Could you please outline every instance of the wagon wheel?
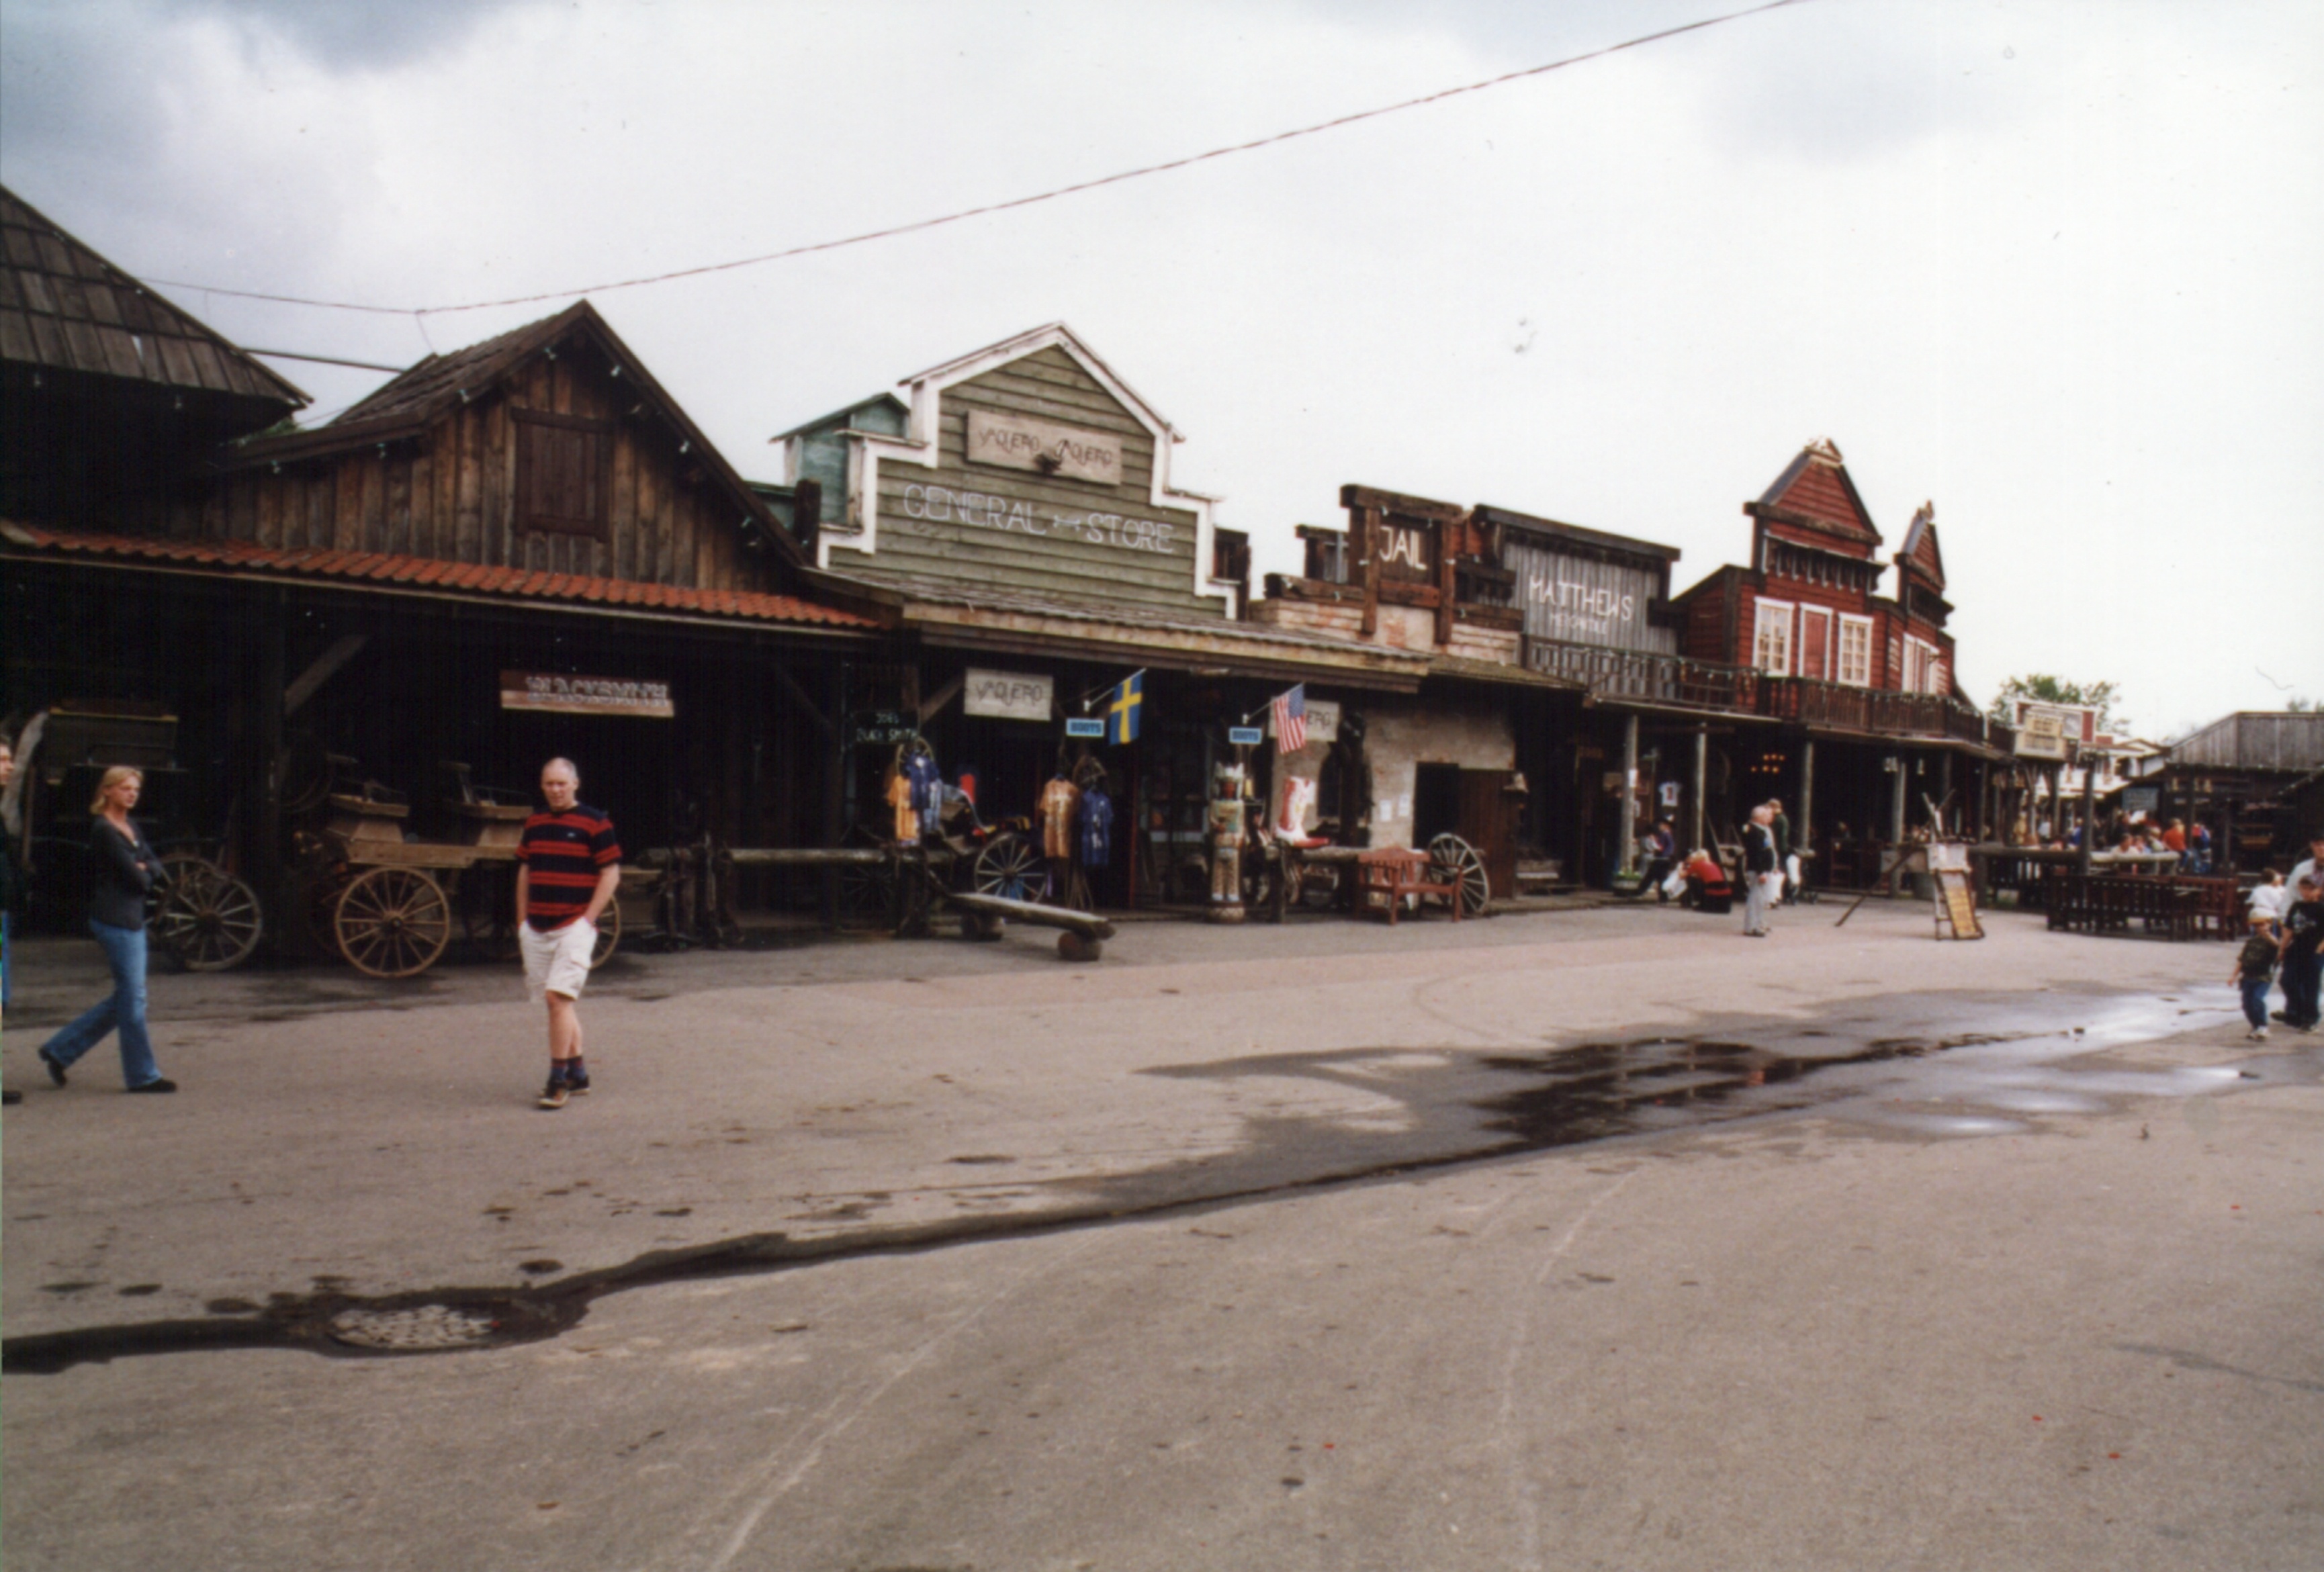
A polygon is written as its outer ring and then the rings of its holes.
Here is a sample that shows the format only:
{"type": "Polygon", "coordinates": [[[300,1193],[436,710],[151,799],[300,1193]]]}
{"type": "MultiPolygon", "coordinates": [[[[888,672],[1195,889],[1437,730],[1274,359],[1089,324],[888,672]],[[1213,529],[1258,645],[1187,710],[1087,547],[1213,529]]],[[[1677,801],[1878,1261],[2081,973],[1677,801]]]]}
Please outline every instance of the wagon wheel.
{"type": "Polygon", "coordinates": [[[189,971],[224,970],[241,964],[257,948],[264,923],[259,901],[252,887],[199,856],[180,853],[162,859],[168,880],[153,902],[148,925],[153,937],[189,971]]]}
{"type": "Polygon", "coordinates": [[[840,905],[843,922],[850,925],[887,924],[894,920],[898,883],[898,863],[892,856],[875,862],[851,862],[841,865],[839,876],[840,905]]]}
{"type": "Polygon", "coordinates": [[[425,872],[385,866],[360,873],[339,894],[332,909],[332,936],[343,958],[358,970],[376,979],[411,977],[430,966],[448,945],[452,913],[440,887],[425,872]]]}
{"type": "Polygon", "coordinates": [[[1428,846],[1430,882],[1451,884],[1455,887],[1460,915],[1464,918],[1483,914],[1490,897],[1489,882],[1482,860],[1475,849],[1457,835],[1446,832],[1433,839],[1428,846]]]}
{"type": "Polygon", "coordinates": [[[974,893],[1016,900],[1031,900],[1038,897],[1043,872],[1042,860],[1029,839],[1013,832],[1005,832],[993,836],[978,853],[971,869],[971,887],[974,893]]]}
{"type": "Polygon", "coordinates": [[[612,956],[619,945],[622,934],[622,919],[618,901],[608,901],[600,915],[589,962],[590,969],[594,970],[612,956]]]}

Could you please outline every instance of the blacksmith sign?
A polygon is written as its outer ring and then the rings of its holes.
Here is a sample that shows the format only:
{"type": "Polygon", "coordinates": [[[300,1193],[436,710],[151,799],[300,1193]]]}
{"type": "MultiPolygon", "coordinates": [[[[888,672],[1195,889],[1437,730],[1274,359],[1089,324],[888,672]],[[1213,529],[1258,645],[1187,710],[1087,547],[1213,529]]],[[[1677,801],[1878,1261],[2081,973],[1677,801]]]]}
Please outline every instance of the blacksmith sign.
{"type": "Polygon", "coordinates": [[[586,715],[659,719],[674,718],[674,705],[667,682],[624,678],[503,670],[501,674],[501,706],[503,710],[586,715]]]}

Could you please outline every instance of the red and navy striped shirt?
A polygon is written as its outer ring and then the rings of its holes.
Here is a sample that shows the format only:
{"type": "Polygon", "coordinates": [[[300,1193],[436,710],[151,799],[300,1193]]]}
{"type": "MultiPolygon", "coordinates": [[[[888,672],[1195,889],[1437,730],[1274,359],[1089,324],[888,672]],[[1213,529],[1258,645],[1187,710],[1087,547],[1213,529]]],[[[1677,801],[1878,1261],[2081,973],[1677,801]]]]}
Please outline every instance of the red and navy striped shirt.
{"type": "Polygon", "coordinates": [[[603,811],[578,804],[563,813],[538,812],[526,821],[516,860],[528,869],[527,921],[537,931],[552,932],[583,915],[604,868],[619,863],[622,853],[611,819],[603,811]]]}

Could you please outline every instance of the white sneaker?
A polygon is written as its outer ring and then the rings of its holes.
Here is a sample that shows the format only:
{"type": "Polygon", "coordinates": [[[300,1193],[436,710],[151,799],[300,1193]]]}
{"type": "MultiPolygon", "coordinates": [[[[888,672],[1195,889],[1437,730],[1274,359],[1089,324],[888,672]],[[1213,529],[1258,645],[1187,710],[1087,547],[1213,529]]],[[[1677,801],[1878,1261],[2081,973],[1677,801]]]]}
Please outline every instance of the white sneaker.
{"type": "Polygon", "coordinates": [[[2248,1034],[2248,1040],[2255,1042],[2265,1042],[2268,1038],[2268,1030],[2264,1027],[2252,1029],[2248,1034]]]}

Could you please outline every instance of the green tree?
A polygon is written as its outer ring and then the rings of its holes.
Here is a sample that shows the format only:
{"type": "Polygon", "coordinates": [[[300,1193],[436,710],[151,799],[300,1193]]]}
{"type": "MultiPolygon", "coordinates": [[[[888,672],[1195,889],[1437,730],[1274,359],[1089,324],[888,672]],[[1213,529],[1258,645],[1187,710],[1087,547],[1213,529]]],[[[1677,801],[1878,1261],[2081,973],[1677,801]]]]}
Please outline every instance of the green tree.
{"type": "Polygon", "coordinates": [[[2116,716],[2114,707],[2119,697],[2118,685],[2109,680],[2085,684],[2049,674],[2033,674],[2006,678],[1987,712],[1991,719],[2006,724],[2011,722],[2013,700],[2023,699],[2052,703],[2093,706],[2098,712],[2098,728],[2100,731],[2119,734],[2130,724],[2126,718],[2116,716]]]}
{"type": "Polygon", "coordinates": [[[2324,701],[2297,696],[2288,700],[2285,707],[2288,712],[2297,713],[2310,713],[2324,711],[2324,701]]]}

